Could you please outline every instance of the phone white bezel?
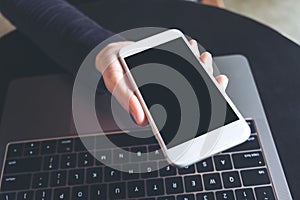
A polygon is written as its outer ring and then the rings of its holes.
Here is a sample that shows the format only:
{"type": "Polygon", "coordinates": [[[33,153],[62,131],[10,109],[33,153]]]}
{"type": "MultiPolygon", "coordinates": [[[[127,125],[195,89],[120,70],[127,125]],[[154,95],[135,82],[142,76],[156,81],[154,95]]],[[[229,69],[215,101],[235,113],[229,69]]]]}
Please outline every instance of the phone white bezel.
{"type": "MultiPolygon", "coordinates": [[[[217,82],[213,76],[205,70],[212,81],[219,90],[239,119],[233,122],[214,130],[206,133],[181,144],[171,148],[167,148],[164,142],[145,102],[135,82],[125,61],[125,58],[138,53],[165,43],[181,37],[185,43],[197,58],[197,53],[193,50],[183,33],[176,29],[171,29],[158,34],[157,34],[124,47],[120,49],[118,57],[128,77],[130,83],[131,83],[148,119],[149,123],[156,138],[161,147],[162,150],[167,159],[171,164],[181,167],[187,166],[237,145],[247,140],[250,135],[250,129],[246,122],[225,92],[217,82]],[[216,138],[218,139],[212,147],[208,149],[203,149],[205,141],[212,140],[216,138]]],[[[197,59],[200,63],[202,67],[203,65],[199,59],[197,59]]]]}

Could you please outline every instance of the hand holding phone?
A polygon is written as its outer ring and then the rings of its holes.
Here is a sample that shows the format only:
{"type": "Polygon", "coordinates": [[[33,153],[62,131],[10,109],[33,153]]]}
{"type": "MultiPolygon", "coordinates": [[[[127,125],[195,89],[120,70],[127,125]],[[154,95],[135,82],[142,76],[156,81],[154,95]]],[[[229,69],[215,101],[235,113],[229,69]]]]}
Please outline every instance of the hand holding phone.
{"type": "MultiPolygon", "coordinates": [[[[108,90],[112,93],[115,89],[119,80],[123,80],[122,79],[125,73],[121,64],[117,57],[120,49],[135,42],[127,41],[125,42],[118,42],[112,43],[99,52],[96,58],[96,66],[99,72],[101,72],[106,86],[108,90]]],[[[137,125],[142,126],[148,123],[148,121],[143,109],[137,97],[132,90],[130,85],[127,81],[125,84],[120,84],[125,87],[119,88],[118,92],[115,91],[115,97],[123,107],[126,110],[131,114],[137,125]]],[[[210,74],[213,74],[212,60],[212,56],[209,52],[205,52],[200,55],[198,47],[197,41],[193,40],[188,41],[205,68],[210,74]]],[[[216,81],[220,84],[223,89],[227,89],[226,88],[228,84],[228,80],[227,76],[223,75],[219,75],[215,77],[216,81]]]]}
{"type": "Polygon", "coordinates": [[[177,30],[169,30],[164,32],[150,37],[124,47],[119,52],[119,57],[130,84],[144,111],[154,134],[169,162],[178,166],[187,166],[200,160],[244,142],[249,137],[250,133],[249,127],[229,98],[214,78],[211,73],[204,69],[196,54],[183,34],[177,30]]]}

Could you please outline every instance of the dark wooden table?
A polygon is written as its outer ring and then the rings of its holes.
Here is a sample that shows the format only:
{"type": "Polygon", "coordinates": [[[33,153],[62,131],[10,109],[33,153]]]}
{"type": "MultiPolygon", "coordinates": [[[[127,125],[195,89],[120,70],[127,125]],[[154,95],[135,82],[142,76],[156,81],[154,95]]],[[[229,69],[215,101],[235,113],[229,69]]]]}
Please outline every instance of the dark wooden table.
{"type": "MultiPolygon", "coordinates": [[[[215,55],[242,54],[248,58],[260,93],[279,153],[294,199],[300,199],[300,192],[298,188],[300,177],[300,152],[298,148],[300,141],[300,94],[299,90],[300,84],[299,76],[300,72],[300,47],[277,32],[270,28],[254,21],[236,14],[220,9],[190,2],[170,0],[118,0],[112,1],[89,2],[83,5],[78,4],[78,8],[103,26],[113,31],[118,32],[133,28],[150,26],[172,28],[177,28],[196,39],[207,49],[215,55]]],[[[18,77],[63,72],[60,68],[29,40],[17,31],[15,31],[0,39],[0,110],[2,110],[6,90],[10,80],[18,77]]]]}

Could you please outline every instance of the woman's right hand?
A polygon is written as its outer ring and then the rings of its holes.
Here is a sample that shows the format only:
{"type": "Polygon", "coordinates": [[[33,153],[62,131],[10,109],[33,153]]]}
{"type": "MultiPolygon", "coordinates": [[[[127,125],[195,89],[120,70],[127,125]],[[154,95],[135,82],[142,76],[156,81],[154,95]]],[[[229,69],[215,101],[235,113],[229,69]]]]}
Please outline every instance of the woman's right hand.
{"type": "MultiPolygon", "coordinates": [[[[115,97],[125,110],[130,113],[133,117],[137,125],[142,126],[148,124],[147,118],[141,105],[130,84],[128,79],[124,76],[125,72],[118,58],[118,54],[119,50],[125,46],[126,46],[131,44],[135,42],[127,41],[122,41],[109,44],[105,48],[100,51],[96,57],[96,69],[102,73],[103,79],[106,87],[115,97]]],[[[196,53],[207,72],[213,74],[212,60],[211,53],[205,52],[200,55],[197,44],[196,40],[191,40],[190,43],[194,52],[196,53]]],[[[224,75],[220,75],[215,77],[217,81],[225,90],[227,86],[228,82],[228,78],[224,75]]]]}

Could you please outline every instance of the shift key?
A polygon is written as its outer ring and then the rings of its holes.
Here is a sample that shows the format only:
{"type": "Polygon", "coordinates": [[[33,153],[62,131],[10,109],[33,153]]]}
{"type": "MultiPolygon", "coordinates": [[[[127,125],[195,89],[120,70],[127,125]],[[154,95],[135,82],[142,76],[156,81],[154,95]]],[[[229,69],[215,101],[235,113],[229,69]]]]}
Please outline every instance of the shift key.
{"type": "Polygon", "coordinates": [[[243,179],[244,186],[255,186],[260,185],[269,184],[270,182],[268,175],[267,169],[265,168],[261,168],[259,169],[245,170],[241,171],[242,181],[243,179]]]}
{"type": "Polygon", "coordinates": [[[14,173],[27,172],[39,171],[41,168],[42,159],[39,157],[34,157],[34,158],[16,159],[7,160],[5,166],[4,174],[14,173]]]}
{"type": "Polygon", "coordinates": [[[31,181],[31,174],[23,174],[21,175],[17,175],[7,176],[3,177],[1,185],[1,191],[11,191],[18,190],[29,189],[31,181]]]}

